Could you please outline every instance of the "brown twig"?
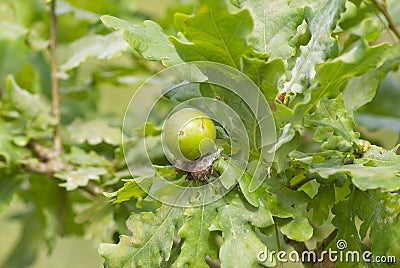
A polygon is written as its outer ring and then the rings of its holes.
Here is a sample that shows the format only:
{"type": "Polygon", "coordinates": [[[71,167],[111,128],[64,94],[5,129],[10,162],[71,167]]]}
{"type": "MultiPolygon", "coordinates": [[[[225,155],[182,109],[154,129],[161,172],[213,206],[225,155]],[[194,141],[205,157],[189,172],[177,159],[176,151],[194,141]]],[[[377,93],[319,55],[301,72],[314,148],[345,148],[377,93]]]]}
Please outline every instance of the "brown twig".
{"type": "Polygon", "coordinates": [[[52,102],[53,114],[56,121],[54,136],[54,151],[58,154],[62,152],[62,140],[61,136],[60,113],[60,106],[59,87],[59,83],[57,75],[57,63],[56,50],[57,28],[57,18],[55,10],[56,8],[56,0],[53,0],[50,5],[50,44],[49,48],[50,52],[51,81],[52,102]]]}
{"type": "MultiPolygon", "coordinates": [[[[65,171],[69,171],[74,169],[74,166],[69,163],[64,161],[58,157],[58,153],[55,152],[54,149],[45,146],[34,140],[33,140],[27,145],[37,157],[39,161],[35,162],[30,161],[21,163],[21,167],[26,170],[37,173],[43,174],[51,178],[61,182],[62,181],[55,177],[55,173],[65,171]]],[[[83,190],[94,196],[101,194],[104,190],[98,185],[91,181],[85,186],[79,188],[83,190]]]]}
{"type": "Polygon", "coordinates": [[[327,246],[335,239],[337,235],[339,230],[335,228],[322,242],[320,246],[316,249],[317,254],[321,255],[319,254],[323,251],[324,251],[327,246]]]}
{"type": "Polygon", "coordinates": [[[388,23],[388,26],[393,32],[397,37],[399,40],[400,38],[400,32],[397,28],[392,17],[391,16],[388,11],[385,3],[384,2],[380,2],[377,0],[371,0],[373,3],[385,17],[388,23]]]}
{"type": "Polygon", "coordinates": [[[305,178],[298,182],[290,186],[289,185],[289,189],[293,190],[297,190],[304,185],[309,182],[315,179],[311,177],[305,177],[305,178]]]}
{"type": "Polygon", "coordinates": [[[45,146],[41,144],[37,141],[35,140],[31,140],[28,145],[28,146],[38,158],[41,162],[45,162],[57,156],[57,153],[52,149],[45,146]]]}
{"type": "MultiPolygon", "coordinates": [[[[336,237],[338,233],[338,229],[334,229],[322,242],[320,246],[314,250],[315,254],[317,258],[318,262],[311,262],[307,261],[303,263],[304,267],[309,268],[336,268],[336,264],[325,257],[322,262],[319,261],[322,253],[326,248],[336,237]]],[[[289,245],[295,249],[301,257],[303,254],[303,252],[309,251],[309,250],[304,242],[300,242],[292,240],[285,236],[284,235],[284,239],[285,243],[289,245]]]]}
{"type": "Polygon", "coordinates": [[[211,258],[208,254],[206,257],[206,262],[209,266],[211,268],[220,268],[221,266],[220,260],[218,258],[215,260],[211,259],[211,258]]]}
{"type": "MultiPolygon", "coordinates": [[[[309,251],[309,250],[304,242],[300,242],[293,240],[289,239],[288,237],[284,235],[284,240],[286,244],[290,246],[299,253],[300,257],[305,251],[309,251]]],[[[304,267],[309,268],[313,268],[313,263],[311,262],[305,262],[303,263],[304,267]]]]}
{"type": "Polygon", "coordinates": [[[69,164],[62,161],[62,160],[58,158],[54,158],[44,162],[25,162],[21,161],[21,167],[26,170],[37,173],[43,174],[49,177],[55,178],[54,174],[58,172],[72,170],[72,165],[69,164]]]}
{"type": "Polygon", "coordinates": [[[384,19],[380,16],[378,10],[366,1],[364,1],[365,5],[374,13],[379,20],[384,26],[386,30],[389,34],[390,36],[393,40],[395,43],[397,40],[396,35],[394,34],[386,23],[384,19]]]}
{"type": "MultiPolygon", "coordinates": [[[[71,170],[74,168],[71,164],[64,162],[58,158],[54,158],[44,162],[33,162],[21,163],[21,167],[26,170],[32,172],[46,175],[46,176],[60,182],[64,181],[54,177],[55,173],[65,171],[71,170]]],[[[87,185],[79,188],[83,190],[93,196],[97,196],[105,191],[94,182],[90,181],[87,185]]]]}

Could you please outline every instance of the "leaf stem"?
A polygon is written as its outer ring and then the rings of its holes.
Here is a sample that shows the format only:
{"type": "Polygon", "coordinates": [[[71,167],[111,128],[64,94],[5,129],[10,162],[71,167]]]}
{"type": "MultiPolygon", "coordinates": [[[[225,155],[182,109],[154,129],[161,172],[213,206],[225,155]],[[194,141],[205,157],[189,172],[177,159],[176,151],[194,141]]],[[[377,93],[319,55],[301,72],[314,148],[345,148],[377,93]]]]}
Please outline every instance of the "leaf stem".
{"type": "Polygon", "coordinates": [[[54,136],[54,151],[58,154],[62,152],[61,124],[60,123],[60,106],[59,87],[59,83],[57,75],[57,59],[56,55],[57,23],[57,18],[55,10],[56,8],[56,0],[53,0],[50,5],[50,43],[49,47],[50,55],[51,79],[52,104],[53,111],[53,115],[56,121],[54,136]]]}
{"type": "Polygon", "coordinates": [[[371,0],[373,3],[384,16],[388,22],[388,26],[397,37],[399,40],[400,38],[400,32],[397,28],[396,24],[395,24],[393,19],[389,13],[386,5],[384,2],[380,2],[377,0],[371,0]]]}

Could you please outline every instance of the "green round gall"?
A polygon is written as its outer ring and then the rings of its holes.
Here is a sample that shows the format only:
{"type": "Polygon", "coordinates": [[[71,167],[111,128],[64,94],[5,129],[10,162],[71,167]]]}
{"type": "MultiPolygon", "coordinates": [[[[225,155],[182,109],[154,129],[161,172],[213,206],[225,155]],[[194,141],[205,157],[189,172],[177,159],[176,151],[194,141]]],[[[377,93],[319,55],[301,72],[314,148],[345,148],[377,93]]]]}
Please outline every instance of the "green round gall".
{"type": "Polygon", "coordinates": [[[169,152],[173,155],[175,159],[185,160],[183,159],[194,160],[207,153],[214,147],[216,136],[216,131],[214,123],[206,114],[199,110],[191,108],[185,108],[180,110],[179,110],[170,116],[164,124],[163,133],[163,137],[165,140],[165,144],[168,148],[169,152]]]}

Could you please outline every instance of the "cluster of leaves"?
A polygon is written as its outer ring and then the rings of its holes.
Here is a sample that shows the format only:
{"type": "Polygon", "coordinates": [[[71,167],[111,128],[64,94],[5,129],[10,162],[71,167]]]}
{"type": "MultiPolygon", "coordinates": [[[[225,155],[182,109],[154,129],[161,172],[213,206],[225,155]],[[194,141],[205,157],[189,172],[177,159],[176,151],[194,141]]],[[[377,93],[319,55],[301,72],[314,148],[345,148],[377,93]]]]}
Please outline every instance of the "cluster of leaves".
{"type": "MultiPolygon", "coordinates": [[[[0,84],[5,86],[0,103],[0,213],[4,212],[14,194],[31,206],[18,216],[24,224],[24,237],[3,267],[23,267],[33,262],[38,247],[44,243],[51,249],[57,236],[82,235],[104,242],[99,249],[107,267],[235,267],[275,266],[275,260],[260,261],[257,257],[260,250],[286,249],[285,241],[299,251],[312,243],[316,252],[330,248],[336,250],[336,240],[345,239],[349,245],[344,251],[371,250],[375,256],[393,255],[399,259],[400,216],[400,157],[397,153],[398,147],[388,150],[362,141],[356,127],[383,128],[399,131],[398,99],[400,87],[394,73],[400,63],[400,43],[391,39],[390,31],[375,1],[365,0],[297,1],[281,0],[270,1],[250,0],[197,0],[192,14],[175,13],[162,21],[131,21],[124,8],[103,12],[119,16],[101,16],[102,24],[117,32],[109,32],[100,24],[98,14],[58,1],[58,8],[61,30],[71,34],[59,38],[59,49],[65,57],[59,67],[62,99],[62,122],[65,154],[54,156],[47,152],[56,123],[50,113],[49,94],[47,40],[42,19],[48,7],[38,0],[36,14],[25,21],[1,22],[6,30],[0,35],[2,65],[18,63],[0,70],[12,75],[0,74],[0,84]],[[176,184],[187,185],[193,183],[169,166],[159,149],[160,129],[151,124],[145,126],[145,137],[141,131],[133,130],[134,138],[126,140],[132,150],[125,152],[127,162],[131,161],[130,156],[138,157],[135,147],[143,139],[151,137],[156,141],[149,151],[158,174],[154,177],[131,176],[122,153],[120,124],[110,116],[96,116],[100,88],[105,85],[121,86],[162,68],[190,61],[207,61],[225,64],[244,73],[259,87],[272,109],[278,138],[271,151],[276,155],[262,185],[254,191],[250,187],[256,161],[261,157],[257,133],[252,138],[249,166],[244,174],[239,168],[229,171],[242,177],[239,183],[226,196],[210,204],[187,208],[159,203],[149,196],[154,192],[158,195],[169,194],[167,186],[158,180],[158,175],[165,176],[176,184]],[[13,48],[15,53],[12,61],[6,59],[13,48]],[[84,28],[87,32],[71,31],[84,28]]],[[[247,108],[226,91],[199,84],[199,95],[217,98],[232,107],[250,130],[258,128],[247,108]]],[[[336,262],[336,267],[385,267],[385,264],[336,262]]],[[[179,91],[167,96],[173,101],[183,101],[194,97],[191,92],[179,91]]],[[[217,171],[223,173],[228,160],[220,159],[214,164],[217,171]]],[[[178,10],[190,13],[193,5],[180,3],[178,10]]],[[[395,13],[400,5],[393,0],[387,3],[395,13]]]]}

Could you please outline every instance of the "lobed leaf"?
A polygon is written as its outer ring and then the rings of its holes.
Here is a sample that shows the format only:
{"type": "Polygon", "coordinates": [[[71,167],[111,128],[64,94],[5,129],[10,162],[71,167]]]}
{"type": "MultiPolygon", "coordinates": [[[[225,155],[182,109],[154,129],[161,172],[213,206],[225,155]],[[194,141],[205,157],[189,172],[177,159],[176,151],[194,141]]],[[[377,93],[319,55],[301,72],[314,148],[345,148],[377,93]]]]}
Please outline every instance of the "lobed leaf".
{"type": "Polygon", "coordinates": [[[69,76],[67,72],[79,66],[86,61],[91,58],[95,58],[101,60],[107,60],[121,55],[121,53],[127,51],[128,46],[119,33],[115,32],[107,35],[89,35],[85,36],[70,44],[69,45],[70,49],[73,53],[68,59],[68,60],[61,65],[58,70],[58,75],[63,79],[67,79],[69,76]]]}
{"type": "Polygon", "coordinates": [[[68,126],[68,130],[70,134],[71,139],[77,143],[82,144],[86,142],[91,145],[96,145],[104,142],[108,144],[115,145],[119,145],[121,142],[122,134],[120,128],[110,127],[107,121],[103,119],[97,119],[86,122],[82,122],[79,118],[72,123],[68,126]]]}
{"type": "Polygon", "coordinates": [[[177,259],[176,263],[178,267],[183,267],[186,265],[191,268],[207,268],[209,267],[205,260],[208,254],[211,259],[216,259],[218,255],[218,247],[213,239],[210,228],[212,225],[217,215],[217,209],[224,205],[226,203],[221,199],[217,201],[206,205],[193,208],[189,208],[185,210],[184,215],[187,217],[183,225],[178,232],[178,237],[184,239],[180,254],[177,259]]]}
{"type": "Polygon", "coordinates": [[[330,150],[351,151],[354,145],[358,145],[359,134],[354,132],[355,123],[353,117],[347,111],[344,105],[342,95],[340,95],[334,99],[322,99],[319,103],[314,112],[306,116],[305,120],[305,124],[309,126],[317,126],[316,130],[314,134],[314,139],[318,142],[323,142],[322,147],[323,149],[330,150]]]}
{"type": "Polygon", "coordinates": [[[70,171],[66,171],[58,172],[54,175],[55,177],[65,181],[67,182],[61,183],[59,185],[66,188],[69,191],[75,190],[79,187],[86,186],[89,182],[91,180],[99,180],[101,175],[103,175],[107,173],[106,169],[101,168],[89,167],[83,167],[76,170],[70,171]]]}
{"type": "Polygon", "coordinates": [[[310,168],[310,172],[318,173],[321,177],[325,178],[338,173],[343,173],[349,175],[352,179],[353,184],[361,190],[365,191],[371,189],[381,189],[384,191],[395,191],[400,189],[400,156],[396,154],[396,148],[385,153],[381,148],[372,145],[368,152],[361,158],[354,161],[354,164],[348,165],[328,165],[325,167],[310,168]]]}
{"type": "Polygon", "coordinates": [[[290,5],[292,1],[286,0],[274,0],[270,1],[258,0],[230,0],[233,4],[241,8],[245,8],[249,10],[252,16],[254,24],[253,33],[248,37],[248,42],[252,44],[254,49],[263,53],[270,53],[272,58],[280,58],[285,60],[295,55],[295,48],[291,46],[290,41],[296,35],[298,26],[303,22],[304,16],[302,7],[290,5]]]}
{"type": "Polygon", "coordinates": [[[17,160],[17,154],[16,149],[13,144],[13,136],[9,131],[5,123],[1,120],[0,121],[0,162],[4,162],[3,161],[7,164],[14,164],[17,160]]]}
{"type": "Polygon", "coordinates": [[[114,203],[121,203],[125,201],[129,201],[132,198],[137,198],[146,196],[148,191],[150,188],[154,180],[151,178],[142,178],[144,179],[137,178],[139,179],[135,179],[127,180],[125,183],[121,188],[114,192],[110,193],[104,193],[105,196],[111,198],[115,198],[114,203]]]}
{"type": "Polygon", "coordinates": [[[39,131],[49,131],[55,123],[54,119],[51,115],[51,111],[50,104],[44,99],[42,95],[37,94],[33,94],[26,90],[20,87],[15,80],[13,76],[9,75],[6,82],[7,84],[7,94],[4,102],[8,105],[7,109],[15,109],[18,113],[18,118],[26,122],[26,126],[30,135],[34,136],[34,130],[39,131]]]}
{"type": "Polygon", "coordinates": [[[331,35],[335,28],[340,18],[340,16],[345,10],[345,0],[333,0],[331,1],[326,1],[324,5],[317,10],[313,11],[311,7],[305,7],[304,11],[304,15],[311,34],[311,38],[307,45],[300,47],[301,52],[299,57],[297,59],[294,67],[291,72],[291,80],[284,85],[283,92],[303,92],[310,84],[316,73],[315,66],[324,62],[328,58],[335,56],[338,52],[338,46],[337,41],[331,35]]]}
{"type": "Polygon", "coordinates": [[[111,16],[106,15],[101,17],[102,22],[108,27],[114,30],[122,30],[123,36],[130,46],[140,53],[145,59],[156,61],[162,61],[165,66],[172,66],[183,62],[177,53],[172,43],[168,40],[168,36],[163,31],[161,27],[156,22],[148,20],[144,21],[142,26],[137,26],[128,22],[111,16]]]}
{"type": "Polygon", "coordinates": [[[400,215],[400,196],[396,193],[384,193],[376,190],[374,191],[365,191],[367,192],[356,191],[355,196],[357,204],[357,213],[360,219],[364,221],[360,227],[361,233],[362,236],[366,236],[367,230],[370,229],[370,236],[372,244],[371,248],[374,255],[377,256],[395,256],[399,257],[400,247],[398,242],[400,238],[400,221],[398,220],[400,215]],[[382,241],[386,241],[383,244],[382,241]]]}
{"type": "Polygon", "coordinates": [[[376,68],[381,67],[387,56],[389,56],[391,51],[389,43],[384,43],[374,46],[370,46],[364,41],[362,41],[350,51],[330,61],[325,62],[317,67],[317,73],[314,80],[315,85],[311,90],[312,97],[309,109],[315,105],[319,100],[325,96],[330,97],[336,97],[344,88],[347,82],[350,77],[358,76],[366,73],[370,70],[376,68]]]}
{"type": "Polygon", "coordinates": [[[15,193],[20,189],[22,182],[21,177],[10,174],[6,174],[10,172],[3,171],[5,170],[0,169],[0,176],[1,174],[0,181],[0,215],[2,215],[9,205],[15,193]]]}
{"type": "Polygon", "coordinates": [[[262,242],[255,231],[254,227],[268,227],[273,225],[273,221],[272,216],[268,209],[262,205],[257,209],[247,206],[241,199],[235,196],[229,200],[229,204],[220,208],[216,219],[218,227],[222,232],[224,242],[220,249],[220,258],[222,267],[253,267],[258,263],[270,267],[275,265],[275,260],[266,260],[264,263],[257,259],[257,252],[265,250],[266,246],[262,242]]]}
{"type": "Polygon", "coordinates": [[[149,212],[143,212],[139,214],[132,214],[127,222],[128,229],[132,232],[132,237],[121,235],[119,244],[101,244],[99,248],[99,252],[105,259],[104,267],[116,267],[120,268],[131,267],[159,267],[164,262],[169,260],[175,231],[181,227],[183,223],[182,212],[182,208],[167,205],[163,204],[155,213],[149,212]]]}
{"type": "Polygon", "coordinates": [[[252,80],[259,88],[267,99],[275,99],[278,92],[278,84],[285,72],[284,62],[280,59],[275,59],[267,62],[266,60],[261,57],[255,56],[243,56],[242,61],[242,72],[252,80]]]}
{"type": "Polygon", "coordinates": [[[222,63],[240,70],[240,60],[242,55],[252,50],[246,43],[245,39],[251,32],[252,26],[252,20],[248,10],[242,10],[234,14],[229,12],[223,0],[200,0],[194,15],[191,16],[179,13],[175,14],[174,20],[177,27],[184,35],[187,40],[182,40],[170,36],[170,40],[174,45],[181,58],[186,61],[209,61],[222,63]]]}
{"type": "Polygon", "coordinates": [[[268,192],[264,200],[265,204],[273,213],[275,220],[279,227],[281,232],[290,239],[298,241],[308,241],[313,235],[313,228],[308,219],[302,212],[301,206],[310,202],[310,199],[307,194],[301,191],[295,191],[286,187],[275,178],[271,178],[268,183],[270,187],[266,192],[268,192]]]}

